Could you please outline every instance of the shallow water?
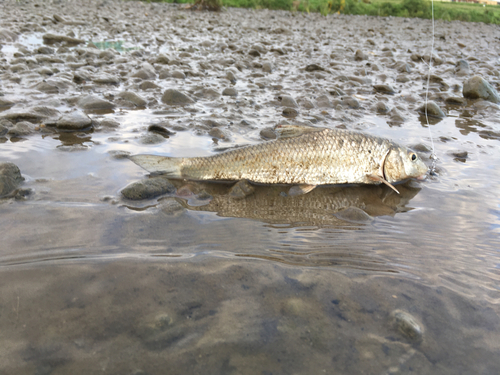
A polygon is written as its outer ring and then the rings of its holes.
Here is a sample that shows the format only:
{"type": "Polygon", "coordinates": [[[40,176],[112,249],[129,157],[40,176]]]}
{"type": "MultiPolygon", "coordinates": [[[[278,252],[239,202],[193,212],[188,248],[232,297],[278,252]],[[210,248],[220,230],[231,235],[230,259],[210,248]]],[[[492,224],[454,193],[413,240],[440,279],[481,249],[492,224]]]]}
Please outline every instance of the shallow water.
{"type": "MultiPolygon", "coordinates": [[[[19,33],[17,41],[3,39],[0,57],[0,91],[14,106],[1,108],[0,117],[41,104],[63,113],[80,108],[74,99],[91,93],[116,105],[108,111],[86,110],[94,126],[70,133],[48,125],[21,136],[1,135],[0,160],[16,163],[25,178],[22,187],[33,191],[26,199],[5,198],[0,201],[0,372],[11,374],[111,373],[116,374],[273,374],[340,373],[494,374],[499,372],[500,328],[500,129],[497,104],[479,100],[466,100],[463,106],[444,104],[447,96],[462,97],[461,86],[471,75],[480,74],[498,89],[498,30],[487,25],[437,22],[436,51],[444,61],[433,70],[447,85],[431,83],[429,96],[448,112],[445,119],[430,119],[436,157],[436,173],[423,182],[411,181],[399,186],[400,196],[385,186],[321,186],[305,196],[287,197],[287,186],[257,186],[253,194],[239,201],[227,196],[231,185],[175,181],[176,193],[139,201],[126,200],[119,192],[128,184],[147,177],[147,173],[115,152],[144,153],[178,156],[206,156],[233,147],[265,141],[259,132],[279,124],[293,123],[360,130],[406,145],[432,145],[425,119],[416,111],[425,94],[426,64],[411,59],[412,53],[428,54],[430,22],[421,20],[336,16],[231,9],[222,14],[186,11],[174,5],[132,3],[92,3],[84,11],[71,1],[62,5],[30,2],[5,5],[5,17],[0,27],[19,33]],[[86,47],[54,45],[54,57],[64,61],[33,61],[46,33],[69,35],[88,41],[122,46],[111,60],[94,52],[77,51],[86,47]],[[78,68],[70,63],[93,67],[89,79],[82,83],[73,78],[55,94],[34,89],[39,82],[75,77],[78,68]],[[399,310],[409,313],[421,328],[421,336],[415,339],[398,329],[392,315],[399,310]],[[194,104],[174,107],[161,102],[162,93],[169,88],[179,89],[197,100],[194,104]],[[144,79],[131,76],[147,61],[154,65],[157,88],[139,88],[144,79]],[[118,101],[118,92],[130,90],[146,99],[147,106],[134,108],[118,101]],[[292,119],[282,116],[281,96],[290,94],[298,103],[298,116],[292,119]],[[159,124],[176,133],[147,144],[150,124],[159,124]],[[220,94],[225,87],[236,87],[238,96],[206,96],[199,91],[209,87],[220,94]],[[96,76],[104,72],[120,77],[118,84],[95,84],[96,76]],[[371,84],[390,84],[399,91],[394,95],[376,93],[371,84]],[[461,77],[454,66],[460,58],[469,61],[471,73],[461,77]],[[65,25],[41,14],[39,4],[45,6],[43,14],[58,14],[70,22],[65,25]],[[411,72],[401,72],[394,67],[398,60],[410,64],[411,72]],[[377,113],[378,101],[399,112],[377,113]],[[315,62],[327,71],[306,72],[305,67],[315,62]],[[368,55],[366,61],[353,59],[358,47],[368,55]],[[346,106],[349,95],[359,100],[359,109],[346,106]],[[120,123],[115,129],[101,125],[106,118],[120,123]],[[169,64],[155,62],[159,52],[168,55],[169,64]],[[261,69],[264,62],[272,62],[272,73],[261,69]],[[11,71],[15,64],[26,64],[26,70],[11,71]],[[175,70],[185,72],[186,78],[171,77],[175,70]],[[234,84],[226,77],[228,70],[237,77],[234,84]],[[260,56],[249,55],[249,51],[261,49],[260,56]],[[329,93],[335,89],[345,92],[338,96],[329,93]],[[53,69],[51,76],[37,69],[53,69]],[[330,104],[320,101],[325,94],[330,104]]],[[[420,153],[429,165],[430,152],[420,153]]]]}

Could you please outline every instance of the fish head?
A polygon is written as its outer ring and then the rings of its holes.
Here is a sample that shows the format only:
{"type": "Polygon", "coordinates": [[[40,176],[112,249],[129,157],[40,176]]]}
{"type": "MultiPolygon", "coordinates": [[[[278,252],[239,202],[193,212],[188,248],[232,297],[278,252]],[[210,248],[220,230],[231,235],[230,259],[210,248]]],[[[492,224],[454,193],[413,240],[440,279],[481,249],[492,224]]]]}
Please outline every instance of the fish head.
{"type": "Polygon", "coordinates": [[[384,175],[387,181],[391,183],[398,182],[410,178],[424,179],[427,172],[428,168],[417,153],[412,150],[405,147],[397,146],[392,148],[391,149],[387,156],[383,167],[384,175]]]}

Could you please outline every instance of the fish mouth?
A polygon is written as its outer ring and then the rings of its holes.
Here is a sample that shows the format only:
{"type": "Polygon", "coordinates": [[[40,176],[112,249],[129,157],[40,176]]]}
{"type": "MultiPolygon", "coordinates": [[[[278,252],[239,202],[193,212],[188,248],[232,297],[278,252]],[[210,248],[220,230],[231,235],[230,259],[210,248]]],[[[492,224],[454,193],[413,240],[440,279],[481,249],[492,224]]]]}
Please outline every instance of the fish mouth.
{"type": "Polygon", "coordinates": [[[426,179],[427,177],[427,173],[425,173],[421,175],[416,177],[417,180],[421,181],[426,179]]]}

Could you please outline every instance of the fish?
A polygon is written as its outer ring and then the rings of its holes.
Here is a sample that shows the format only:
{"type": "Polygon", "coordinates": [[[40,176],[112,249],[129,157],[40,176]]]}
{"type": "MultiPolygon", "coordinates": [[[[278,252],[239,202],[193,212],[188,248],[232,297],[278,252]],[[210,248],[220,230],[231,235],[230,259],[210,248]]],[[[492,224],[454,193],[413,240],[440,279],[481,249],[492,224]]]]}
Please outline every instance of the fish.
{"type": "Polygon", "coordinates": [[[319,185],[356,184],[377,184],[384,183],[399,193],[393,184],[412,178],[423,179],[427,173],[428,168],[417,153],[388,139],[350,130],[291,125],[280,125],[276,129],[280,136],[278,139],[255,145],[246,146],[211,156],[182,158],[143,154],[129,156],[130,160],[151,173],[165,174],[168,178],[204,181],[235,181],[244,180],[259,184],[280,184],[293,185],[289,192],[290,195],[306,194],[319,185]]]}

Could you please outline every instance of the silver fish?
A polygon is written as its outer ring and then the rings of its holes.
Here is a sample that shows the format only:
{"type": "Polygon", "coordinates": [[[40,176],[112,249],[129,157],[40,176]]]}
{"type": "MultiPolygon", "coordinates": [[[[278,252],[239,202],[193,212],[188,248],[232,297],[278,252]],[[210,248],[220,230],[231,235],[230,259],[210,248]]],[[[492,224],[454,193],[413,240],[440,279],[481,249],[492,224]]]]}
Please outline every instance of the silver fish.
{"type": "Polygon", "coordinates": [[[246,179],[251,182],[266,184],[290,184],[295,185],[290,191],[291,196],[307,193],[319,185],[342,184],[375,184],[384,183],[396,191],[392,184],[411,178],[423,178],[427,172],[428,168],[414,151],[383,138],[346,130],[308,127],[289,125],[276,128],[282,134],[280,139],[260,144],[244,147],[208,157],[178,158],[150,155],[136,155],[129,157],[133,162],[150,172],[165,174],[172,179],[234,181],[246,179]]]}

